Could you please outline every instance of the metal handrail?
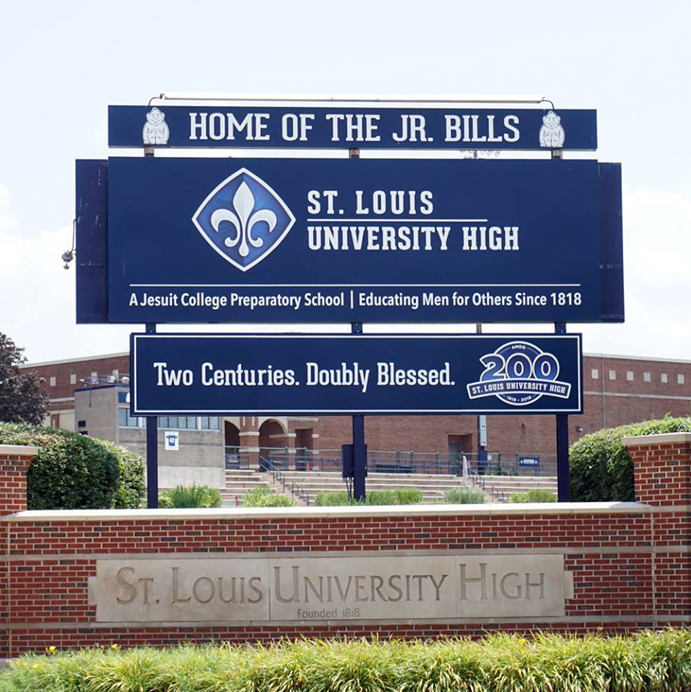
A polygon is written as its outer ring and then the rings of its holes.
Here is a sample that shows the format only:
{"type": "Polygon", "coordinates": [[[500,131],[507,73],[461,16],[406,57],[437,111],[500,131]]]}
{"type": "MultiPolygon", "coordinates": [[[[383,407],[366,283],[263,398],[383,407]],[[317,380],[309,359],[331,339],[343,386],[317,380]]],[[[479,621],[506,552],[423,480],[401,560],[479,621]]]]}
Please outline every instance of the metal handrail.
{"type": "MultiPolygon", "coordinates": [[[[537,477],[556,476],[556,461],[552,455],[488,452],[486,459],[479,459],[478,455],[465,452],[431,452],[368,450],[368,465],[370,473],[417,473],[462,475],[462,457],[466,458],[472,469],[483,475],[533,476],[537,477]]],[[[262,447],[258,451],[260,457],[271,462],[277,469],[300,471],[340,471],[342,467],[341,450],[314,450],[307,448],[273,447],[262,447]]],[[[226,446],[226,468],[251,468],[256,457],[241,447],[226,446]]]]}
{"type": "Polygon", "coordinates": [[[272,474],[273,479],[280,483],[284,493],[286,490],[287,486],[290,486],[290,493],[293,498],[297,497],[303,501],[308,507],[310,503],[310,498],[308,492],[298,484],[293,481],[287,481],[284,472],[275,466],[275,464],[270,460],[260,455],[260,465],[272,474]]]}

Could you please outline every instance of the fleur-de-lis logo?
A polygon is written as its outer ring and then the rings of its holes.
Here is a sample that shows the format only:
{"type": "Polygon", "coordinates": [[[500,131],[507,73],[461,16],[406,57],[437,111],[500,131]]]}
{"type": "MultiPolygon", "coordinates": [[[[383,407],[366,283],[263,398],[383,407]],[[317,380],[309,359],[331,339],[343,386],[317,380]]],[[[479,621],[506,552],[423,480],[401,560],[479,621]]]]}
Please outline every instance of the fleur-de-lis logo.
{"type": "Polygon", "coordinates": [[[196,227],[211,246],[226,260],[241,270],[246,271],[260,262],[273,251],[284,238],[294,223],[295,218],[283,201],[270,186],[244,167],[232,175],[215,188],[199,207],[192,219],[196,227]]]}
{"type": "Polygon", "coordinates": [[[261,247],[264,243],[263,238],[253,238],[252,233],[253,227],[261,221],[265,221],[268,225],[269,233],[275,228],[277,221],[275,213],[267,208],[253,212],[255,204],[255,199],[248,185],[242,181],[233,199],[233,211],[226,209],[217,209],[211,216],[211,222],[214,229],[219,232],[223,221],[231,222],[237,232],[234,238],[227,237],[223,240],[226,247],[233,248],[240,242],[239,255],[244,258],[248,256],[250,252],[249,244],[256,248],[261,247]]]}

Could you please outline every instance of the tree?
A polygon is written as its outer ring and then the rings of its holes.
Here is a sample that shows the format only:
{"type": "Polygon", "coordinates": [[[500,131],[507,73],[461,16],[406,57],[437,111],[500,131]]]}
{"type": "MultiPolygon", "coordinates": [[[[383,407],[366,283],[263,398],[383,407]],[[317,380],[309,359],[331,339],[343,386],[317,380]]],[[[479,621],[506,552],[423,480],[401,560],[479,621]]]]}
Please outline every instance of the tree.
{"type": "Polygon", "coordinates": [[[0,331],[0,421],[9,422],[24,422],[36,425],[41,425],[47,413],[48,407],[48,397],[44,391],[38,374],[32,371],[23,371],[18,367],[27,361],[23,353],[24,349],[16,346],[12,339],[0,331]]]}

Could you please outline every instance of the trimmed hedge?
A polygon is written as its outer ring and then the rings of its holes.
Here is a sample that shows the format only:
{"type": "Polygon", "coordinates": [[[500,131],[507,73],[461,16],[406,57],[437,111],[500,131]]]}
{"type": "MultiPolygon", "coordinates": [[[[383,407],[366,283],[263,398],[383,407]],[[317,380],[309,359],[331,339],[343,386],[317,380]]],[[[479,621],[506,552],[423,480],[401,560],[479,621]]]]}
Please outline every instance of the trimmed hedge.
{"type": "Polygon", "coordinates": [[[669,630],[662,632],[643,632],[631,637],[573,637],[542,633],[530,639],[516,635],[492,635],[478,642],[450,639],[435,642],[314,640],[285,641],[271,646],[184,646],[167,649],[140,648],[117,652],[116,647],[42,656],[24,656],[0,674],[0,692],[380,692],[680,692],[691,689],[691,630],[669,630]]]}
{"type": "Polygon", "coordinates": [[[40,449],[27,471],[27,504],[29,509],[37,510],[52,509],[85,509],[136,508],[140,506],[145,487],[143,462],[140,457],[110,442],[99,440],[68,431],[16,423],[0,423],[0,444],[21,445],[34,445],[40,449]]]}
{"type": "Polygon", "coordinates": [[[679,418],[665,417],[664,419],[626,425],[615,428],[606,429],[586,435],[571,446],[569,453],[571,490],[572,501],[631,501],[635,500],[633,467],[628,451],[622,443],[622,438],[626,436],[647,435],[674,432],[691,432],[691,418],[679,418]]]}
{"type": "Polygon", "coordinates": [[[145,470],[145,463],[142,457],[112,442],[103,440],[94,440],[117,458],[119,471],[119,482],[110,508],[116,509],[139,508],[146,491],[145,470]]]}

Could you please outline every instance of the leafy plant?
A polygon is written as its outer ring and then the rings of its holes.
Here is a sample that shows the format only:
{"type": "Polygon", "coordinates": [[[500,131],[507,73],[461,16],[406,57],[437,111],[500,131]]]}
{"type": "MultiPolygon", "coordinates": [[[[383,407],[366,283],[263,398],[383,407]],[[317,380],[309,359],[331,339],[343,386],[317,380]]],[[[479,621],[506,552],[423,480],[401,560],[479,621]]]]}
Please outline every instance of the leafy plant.
{"type": "Polygon", "coordinates": [[[483,504],[487,502],[487,498],[485,494],[482,490],[473,488],[453,488],[446,491],[443,496],[442,503],[447,504],[483,504]]]}
{"type": "Polygon", "coordinates": [[[23,354],[24,349],[16,346],[12,339],[0,331],[0,421],[41,425],[48,411],[48,397],[43,388],[41,379],[36,372],[24,370],[18,367],[26,362],[26,358],[23,354]]]}
{"type": "Polygon", "coordinates": [[[191,486],[185,486],[179,485],[172,489],[166,491],[159,496],[159,508],[209,508],[220,507],[221,503],[221,494],[217,489],[204,485],[198,485],[194,484],[191,486]]]}
{"type": "Polygon", "coordinates": [[[245,493],[242,499],[242,505],[245,507],[291,507],[296,506],[295,500],[286,496],[280,494],[272,493],[268,487],[264,486],[259,486],[245,493]]]}
{"type": "Polygon", "coordinates": [[[525,492],[513,493],[510,497],[509,502],[514,503],[533,503],[556,502],[558,497],[551,491],[546,489],[531,489],[525,492]]]}
{"type": "Polygon", "coordinates": [[[624,436],[635,436],[674,432],[691,431],[691,418],[679,418],[665,417],[664,419],[626,425],[615,428],[606,429],[586,435],[572,445],[569,452],[571,492],[573,501],[634,501],[634,476],[633,467],[628,451],[621,441],[624,436]]]}
{"type": "Polygon", "coordinates": [[[422,493],[418,489],[412,488],[397,488],[399,489],[372,491],[366,492],[365,502],[349,499],[347,491],[326,492],[319,492],[315,499],[315,506],[338,506],[357,505],[376,506],[399,505],[407,505],[418,504],[422,502],[422,493]]]}

